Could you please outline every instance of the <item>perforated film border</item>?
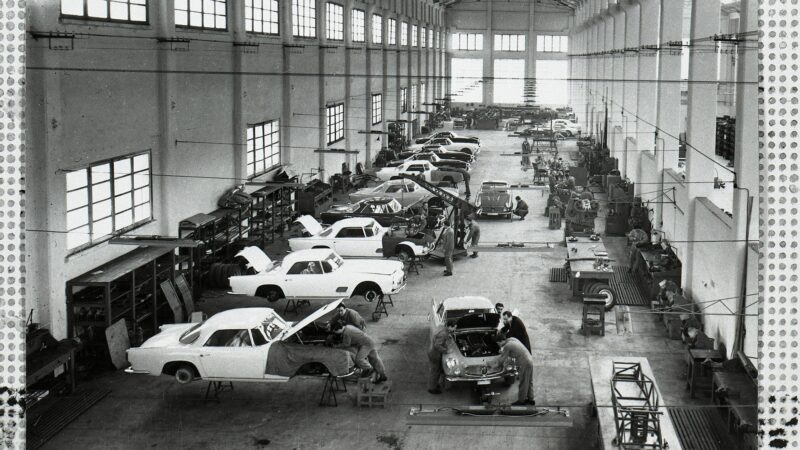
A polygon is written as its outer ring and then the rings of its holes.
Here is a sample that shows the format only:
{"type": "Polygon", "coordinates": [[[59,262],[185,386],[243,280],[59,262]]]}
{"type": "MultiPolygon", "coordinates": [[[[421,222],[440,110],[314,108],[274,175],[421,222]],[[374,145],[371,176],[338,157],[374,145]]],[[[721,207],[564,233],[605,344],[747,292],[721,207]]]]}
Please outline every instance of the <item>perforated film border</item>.
{"type": "Polygon", "coordinates": [[[0,399],[2,436],[0,442],[2,448],[25,448],[25,421],[23,411],[23,399],[25,384],[25,316],[24,285],[25,281],[24,258],[24,153],[25,131],[24,127],[25,33],[25,0],[5,0],[0,3],[0,15],[3,19],[2,35],[3,39],[2,60],[0,64],[0,399]]]}
{"type": "Polygon", "coordinates": [[[760,83],[759,113],[760,153],[760,237],[762,245],[760,253],[759,272],[762,299],[759,322],[759,413],[761,448],[799,448],[798,427],[798,327],[800,316],[798,305],[798,225],[798,183],[800,179],[798,123],[800,97],[798,75],[800,2],[796,0],[770,0],[759,2],[759,61],[760,83]]]}

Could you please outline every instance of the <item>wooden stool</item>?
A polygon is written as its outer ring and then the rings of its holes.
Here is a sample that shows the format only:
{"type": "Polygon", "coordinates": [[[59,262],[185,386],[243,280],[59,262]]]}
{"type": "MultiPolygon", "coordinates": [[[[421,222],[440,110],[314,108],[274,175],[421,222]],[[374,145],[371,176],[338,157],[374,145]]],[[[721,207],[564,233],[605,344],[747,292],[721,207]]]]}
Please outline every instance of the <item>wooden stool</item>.
{"type": "Polygon", "coordinates": [[[604,336],[605,318],[605,297],[598,298],[584,297],[583,301],[582,322],[581,329],[584,336],[587,336],[596,330],[600,336],[604,336]]]}
{"type": "Polygon", "coordinates": [[[560,208],[557,206],[550,206],[548,210],[549,216],[549,229],[553,229],[553,230],[561,228],[561,218],[562,220],[560,208]]]}
{"type": "Polygon", "coordinates": [[[391,295],[385,294],[380,296],[379,297],[375,309],[372,315],[373,321],[379,321],[382,315],[389,316],[388,311],[386,307],[388,305],[394,306],[392,301],[391,295]]]}

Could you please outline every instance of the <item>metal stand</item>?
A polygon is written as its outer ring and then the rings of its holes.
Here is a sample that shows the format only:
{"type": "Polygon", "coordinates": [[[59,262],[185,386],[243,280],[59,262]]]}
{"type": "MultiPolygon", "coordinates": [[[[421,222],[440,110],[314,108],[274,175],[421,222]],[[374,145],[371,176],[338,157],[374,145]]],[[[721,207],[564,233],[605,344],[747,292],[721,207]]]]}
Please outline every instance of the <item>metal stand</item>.
{"type": "Polygon", "coordinates": [[[310,306],[310,300],[298,299],[291,298],[287,300],[286,305],[284,309],[283,316],[290,312],[294,314],[298,314],[300,308],[306,306],[310,306]]]}
{"type": "Polygon", "coordinates": [[[234,388],[232,382],[214,381],[209,381],[205,394],[204,403],[211,401],[218,403],[220,402],[219,395],[220,392],[233,391],[234,388]]]}
{"type": "Polygon", "coordinates": [[[416,256],[412,256],[407,262],[406,267],[406,273],[413,273],[419,275],[419,268],[423,267],[422,261],[418,258],[416,256]]]}
{"type": "Polygon", "coordinates": [[[329,374],[326,379],[323,389],[322,395],[318,406],[331,406],[335,407],[339,405],[336,396],[336,392],[347,392],[345,381],[338,377],[329,374]]]}
{"type": "Polygon", "coordinates": [[[388,305],[394,306],[393,301],[391,295],[385,294],[380,296],[379,296],[377,304],[372,316],[373,321],[379,321],[382,315],[390,316],[386,307],[388,305]]]}

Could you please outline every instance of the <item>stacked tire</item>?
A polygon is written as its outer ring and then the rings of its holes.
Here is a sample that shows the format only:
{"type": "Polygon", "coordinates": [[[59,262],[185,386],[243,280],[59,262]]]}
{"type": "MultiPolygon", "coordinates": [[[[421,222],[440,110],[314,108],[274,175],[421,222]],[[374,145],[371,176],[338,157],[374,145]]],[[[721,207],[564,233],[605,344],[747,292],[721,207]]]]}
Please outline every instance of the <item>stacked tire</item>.
{"type": "Polygon", "coordinates": [[[589,294],[604,295],[606,298],[605,310],[610,311],[615,306],[616,302],[616,294],[608,284],[604,282],[593,282],[584,287],[584,293],[589,294]]]}
{"type": "Polygon", "coordinates": [[[239,264],[231,264],[215,263],[210,266],[205,279],[206,286],[210,288],[230,288],[229,277],[236,276],[240,276],[245,274],[245,272],[239,264]]]}

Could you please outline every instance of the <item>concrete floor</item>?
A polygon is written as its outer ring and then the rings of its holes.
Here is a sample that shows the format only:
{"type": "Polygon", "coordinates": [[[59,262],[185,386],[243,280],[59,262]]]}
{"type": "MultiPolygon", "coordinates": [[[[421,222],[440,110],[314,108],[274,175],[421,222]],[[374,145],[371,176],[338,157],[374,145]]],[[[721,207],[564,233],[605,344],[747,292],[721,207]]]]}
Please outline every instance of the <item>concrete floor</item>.
{"type": "MultiPolygon", "coordinates": [[[[545,253],[482,253],[478,259],[457,259],[453,277],[442,278],[443,265],[427,261],[419,276],[411,275],[407,289],[397,296],[389,317],[368,325],[368,332],[382,344],[381,353],[394,386],[388,409],[357,409],[347,394],[341,396],[338,408],[317,407],[323,380],[297,379],[278,385],[237,383],[233,392],[224,393],[219,404],[203,402],[205,382],[179,386],[171,379],[111,373],[89,382],[112,392],[49,442],[45,448],[137,448],[303,448],[435,449],[440,448],[593,449],[598,425],[588,414],[592,396],[587,357],[594,355],[627,355],[648,357],[667,405],[703,403],[689,400],[683,388],[683,344],[667,338],[662,326],[643,308],[633,308],[633,334],[618,336],[613,314],[607,315],[606,335],[586,337],[579,333],[581,305],[572,299],[566,283],[549,283],[549,268],[564,264],[565,251],[562,246],[545,253]],[[426,392],[428,314],[432,299],[461,295],[482,295],[518,309],[531,337],[535,361],[535,393],[538,405],[568,407],[575,424],[572,428],[547,428],[408,426],[405,421],[412,406],[437,407],[476,403],[476,396],[468,386],[458,386],[437,397],[426,392]]],[[[525,221],[480,220],[483,243],[518,241],[560,241],[563,231],[547,229],[547,219],[541,215],[547,198],[540,190],[519,191],[533,211],[525,221]]],[[[474,191],[482,179],[503,179],[513,182],[530,182],[532,174],[521,171],[518,158],[499,155],[518,150],[520,142],[501,131],[471,131],[467,134],[480,136],[484,147],[471,179],[474,191]]],[[[218,295],[206,297],[199,306],[208,312],[235,307],[264,305],[262,300],[218,295]]],[[[625,238],[608,240],[611,258],[625,258],[625,238]]],[[[351,305],[367,319],[374,305],[352,300],[351,305]]],[[[564,150],[574,149],[574,142],[566,142],[564,150]]],[[[516,385],[505,396],[516,396],[516,385]]],[[[273,305],[282,312],[283,301],[273,305]]]]}

